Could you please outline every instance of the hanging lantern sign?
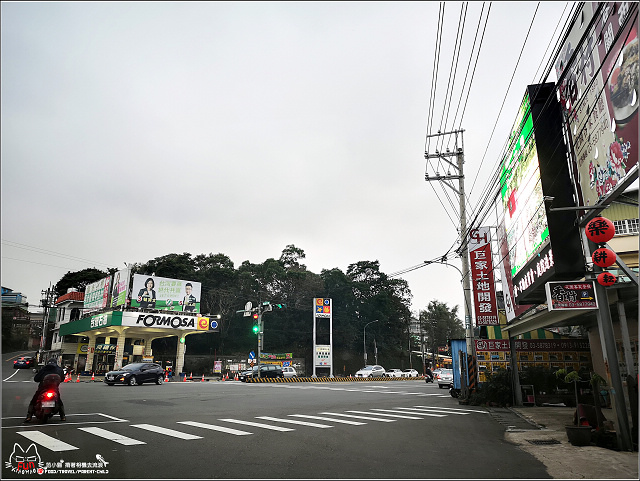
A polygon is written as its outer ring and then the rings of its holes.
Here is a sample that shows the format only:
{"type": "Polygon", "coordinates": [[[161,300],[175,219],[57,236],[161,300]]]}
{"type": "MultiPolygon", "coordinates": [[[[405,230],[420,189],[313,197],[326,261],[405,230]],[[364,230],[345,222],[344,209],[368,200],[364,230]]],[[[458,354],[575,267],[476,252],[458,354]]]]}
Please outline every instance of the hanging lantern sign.
{"type": "Polygon", "coordinates": [[[613,250],[606,248],[602,247],[595,250],[592,255],[592,260],[594,264],[600,267],[605,268],[609,267],[616,263],[616,254],[613,250]]]}
{"type": "Polygon", "coordinates": [[[597,277],[597,279],[598,283],[606,287],[608,287],[614,284],[617,280],[616,276],[608,272],[601,272],[597,277]]]}
{"type": "Polygon", "coordinates": [[[597,244],[606,243],[614,237],[615,233],[615,227],[612,221],[604,217],[598,216],[588,222],[585,228],[585,232],[588,239],[597,244]]]}

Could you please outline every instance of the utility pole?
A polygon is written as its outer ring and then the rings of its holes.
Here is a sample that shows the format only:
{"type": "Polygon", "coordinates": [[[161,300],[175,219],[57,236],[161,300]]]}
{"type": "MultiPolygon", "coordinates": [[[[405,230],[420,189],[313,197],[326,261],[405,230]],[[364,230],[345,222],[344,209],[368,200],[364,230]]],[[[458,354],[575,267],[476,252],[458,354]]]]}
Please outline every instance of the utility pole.
{"type": "Polygon", "coordinates": [[[462,134],[465,130],[455,130],[453,131],[427,135],[427,138],[454,135],[455,140],[453,152],[447,148],[445,153],[437,150],[433,153],[425,152],[425,159],[438,159],[446,163],[447,175],[442,175],[436,170],[435,175],[425,174],[425,181],[440,181],[455,192],[459,197],[460,221],[460,240],[461,244],[459,252],[461,257],[462,267],[462,279],[465,301],[465,325],[467,353],[475,358],[475,348],[471,309],[471,295],[470,276],[468,256],[468,242],[463,236],[467,236],[466,211],[464,181],[464,154],[462,134]],[[451,181],[458,179],[458,187],[456,188],[451,181]],[[455,156],[457,162],[454,164],[450,159],[455,156]],[[460,134],[460,145],[457,139],[460,134]],[[454,169],[453,175],[450,169],[454,169]]]}

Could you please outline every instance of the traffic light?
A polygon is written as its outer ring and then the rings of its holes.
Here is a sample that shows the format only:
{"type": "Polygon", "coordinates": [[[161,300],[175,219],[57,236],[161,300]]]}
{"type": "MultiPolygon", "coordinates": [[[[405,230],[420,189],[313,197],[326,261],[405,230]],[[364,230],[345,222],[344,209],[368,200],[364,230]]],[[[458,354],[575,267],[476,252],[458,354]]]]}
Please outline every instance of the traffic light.
{"type": "Polygon", "coordinates": [[[255,313],[253,315],[254,324],[252,329],[254,334],[258,334],[259,330],[259,323],[258,325],[259,314],[255,313]]]}
{"type": "Polygon", "coordinates": [[[275,306],[279,309],[286,308],[286,304],[275,304],[275,306]]]}

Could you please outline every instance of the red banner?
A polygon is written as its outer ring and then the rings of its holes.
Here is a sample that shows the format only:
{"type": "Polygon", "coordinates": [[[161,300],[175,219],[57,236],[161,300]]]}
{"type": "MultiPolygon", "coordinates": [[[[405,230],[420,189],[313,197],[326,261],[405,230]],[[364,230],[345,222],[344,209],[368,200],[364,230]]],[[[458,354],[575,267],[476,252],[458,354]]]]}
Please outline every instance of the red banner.
{"type": "Polygon", "coordinates": [[[470,263],[472,279],[472,287],[475,309],[476,326],[499,325],[497,310],[495,287],[493,269],[489,227],[481,227],[470,231],[469,249],[470,263]]]}

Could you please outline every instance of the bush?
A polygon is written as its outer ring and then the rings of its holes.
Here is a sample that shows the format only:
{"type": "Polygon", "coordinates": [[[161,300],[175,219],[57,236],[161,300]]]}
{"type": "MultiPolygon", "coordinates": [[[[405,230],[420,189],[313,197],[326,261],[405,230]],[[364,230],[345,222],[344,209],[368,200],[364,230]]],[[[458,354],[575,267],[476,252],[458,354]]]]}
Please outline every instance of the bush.
{"type": "Polygon", "coordinates": [[[494,403],[500,406],[505,406],[508,404],[512,404],[513,394],[511,386],[511,373],[505,369],[501,369],[487,375],[487,380],[483,385],[481,395],[485,403],[494,403]]]}

